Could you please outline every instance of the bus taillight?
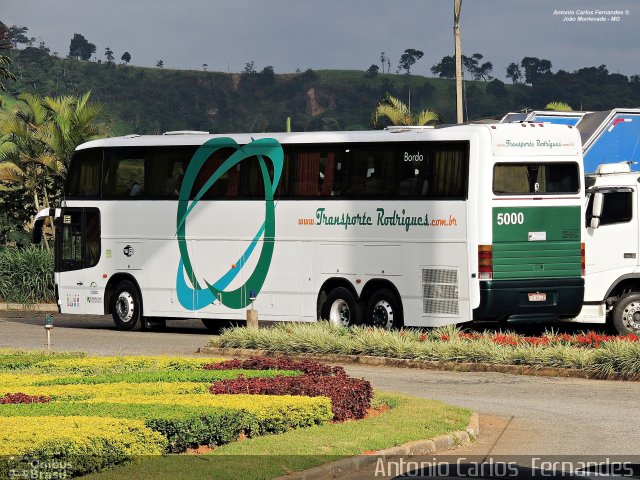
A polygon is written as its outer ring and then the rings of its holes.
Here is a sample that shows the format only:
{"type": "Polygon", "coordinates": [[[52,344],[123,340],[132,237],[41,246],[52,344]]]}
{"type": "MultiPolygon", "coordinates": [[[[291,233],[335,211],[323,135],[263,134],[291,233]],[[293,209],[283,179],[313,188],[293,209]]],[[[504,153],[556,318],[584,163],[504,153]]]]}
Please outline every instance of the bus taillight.
{"type": "Polygon", "coordinates": [[[479,279],[484,280],[488,280],[492,279],[492,245],[478,245],[478,250],[479,279]]]}
{"type": "Polygon", "coordinates": [[[581,244],[581,276],[585,277],[586,269],[586,259],[585,244],[583,241],[581,244]]]}

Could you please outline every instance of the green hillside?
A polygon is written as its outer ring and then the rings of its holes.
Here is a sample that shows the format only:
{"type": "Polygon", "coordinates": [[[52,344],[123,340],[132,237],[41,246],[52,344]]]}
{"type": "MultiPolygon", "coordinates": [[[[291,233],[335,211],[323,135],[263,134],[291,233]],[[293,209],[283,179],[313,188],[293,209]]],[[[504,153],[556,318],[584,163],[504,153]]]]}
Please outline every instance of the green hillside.
{"type": "MultiPolygon", "coordinates": [[[[19,80],[7,83],[9,93],[15,96],[21,92],[32,92],[42,95],[79,95],[91,89],[92,100],[104,103],[109,112],[113,134],[138,133],[158,133],[170,130],[203,130],[220,133],[238,131],[258,132],[284,130],[287,116],[292,117],[292,129],[298,131],[363,129],[370,128],[371,113],[376,105],[388,93],[411,105],[413,111],[429,108],[438,111],[447,123],[455,119],[454,81],[410,75],[381,74],[371,77],[363,71],[311,70],[295,74],[275,74],[270,67],[259,72],[239,74],[126,66],[57,58],[38,48],[11,51],[13,63],[10,68],[19,80]]],[[[471,119],[485,118],[524,108],[543,108],[549,100],[566,101],[575,108],[599,109],[640,105],[640,81],[591,67],[572,73],[550,74],[535,85],[506,85],[497,80],[490,82],[465,82],[467,116],[471,119]]],[[[0,111],[0,119],[14,108],[14,100],[5,95],[4,107],[0,111]]]]}

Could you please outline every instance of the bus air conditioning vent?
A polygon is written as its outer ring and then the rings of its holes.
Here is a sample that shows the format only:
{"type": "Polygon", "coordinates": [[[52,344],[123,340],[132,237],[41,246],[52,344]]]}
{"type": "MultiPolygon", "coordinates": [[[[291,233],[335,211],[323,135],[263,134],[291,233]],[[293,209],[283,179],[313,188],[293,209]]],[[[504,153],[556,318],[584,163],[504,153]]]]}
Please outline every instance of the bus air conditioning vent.
{"type": "Polygon", "coordinates": [[[459,302],[459,278],[457,269],[435,268],[424,268],[422,271],[422,283],[423,313],[433,315],[433,314],[442,315],[459,316],[460,311],[459,302]]]}

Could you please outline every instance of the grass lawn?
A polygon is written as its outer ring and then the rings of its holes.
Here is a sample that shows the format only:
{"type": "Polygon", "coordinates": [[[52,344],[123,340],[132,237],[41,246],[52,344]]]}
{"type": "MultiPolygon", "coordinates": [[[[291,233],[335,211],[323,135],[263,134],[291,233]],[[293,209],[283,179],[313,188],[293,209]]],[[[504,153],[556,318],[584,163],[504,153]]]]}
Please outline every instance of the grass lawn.
{"type": "Polygon", "coordinates": [[[108,479],[147,479],[168,478],[211,479],[269,479],[291,472],[300,471],[343,458],[400,445],[414,440],[425,439],[457,430],[464,430],[469,423],[471,411],[435,401],[384,393],[376,393],[375,404],[387,404],[394,407],[384,413],[364,420],[318,426],[290,431],[282,434],[251,438],[219,447],[209,453],[201,455],[174,455],[152,458],[83,478],[108,479]]]}

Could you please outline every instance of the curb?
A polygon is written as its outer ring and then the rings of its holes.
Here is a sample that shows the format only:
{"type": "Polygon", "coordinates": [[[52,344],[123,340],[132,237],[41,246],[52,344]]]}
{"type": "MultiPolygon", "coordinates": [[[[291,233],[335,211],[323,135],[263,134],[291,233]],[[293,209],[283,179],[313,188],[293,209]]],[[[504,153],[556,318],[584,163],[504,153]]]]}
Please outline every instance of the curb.
{"type": "Polygon", "coordinates": [[[0,305],[0,311],[22,311],[51,312],[58,313],[58,308],[57,304],[53,303],[26,304],[14,303],[8,303],[2,302],[0,305]]]}
{"type": "Polygon", "coordinates": [[[357,473],[377,462],[382,456],[387,460],[399,457],[433,454],[445,450],[469,444],[475,440],[480,434],[478,413],[473,412],[469,424],[464,431],[457,431],[429,439],[410,442],[405,444],[371,453],[333,462],[307,470],[278,477],[274,480],[323,480],[329,478],[339,478],[345,475],[357,473]]]}
{"type": "Polygon", "coordinates": [[[461,362],[453,362],[406,359],[360,355],[332,354],[288,353],[259,349],[220,348],[204,346],[199,349],[199,353],[216,355],[249,357],[250,356],[297,356],[319,361],[338,363],[423,369],[428,370],[438,370],[468,372],[491,372],[546,377],[577,378],[604,380],[633,381],[640,381],[640,375],[631,376],[618,373],[610,373],[606,375],[598,375],[593,372],[585,370],[554,367],[544,367],[521,365],[507,365],[461,362]]]}

